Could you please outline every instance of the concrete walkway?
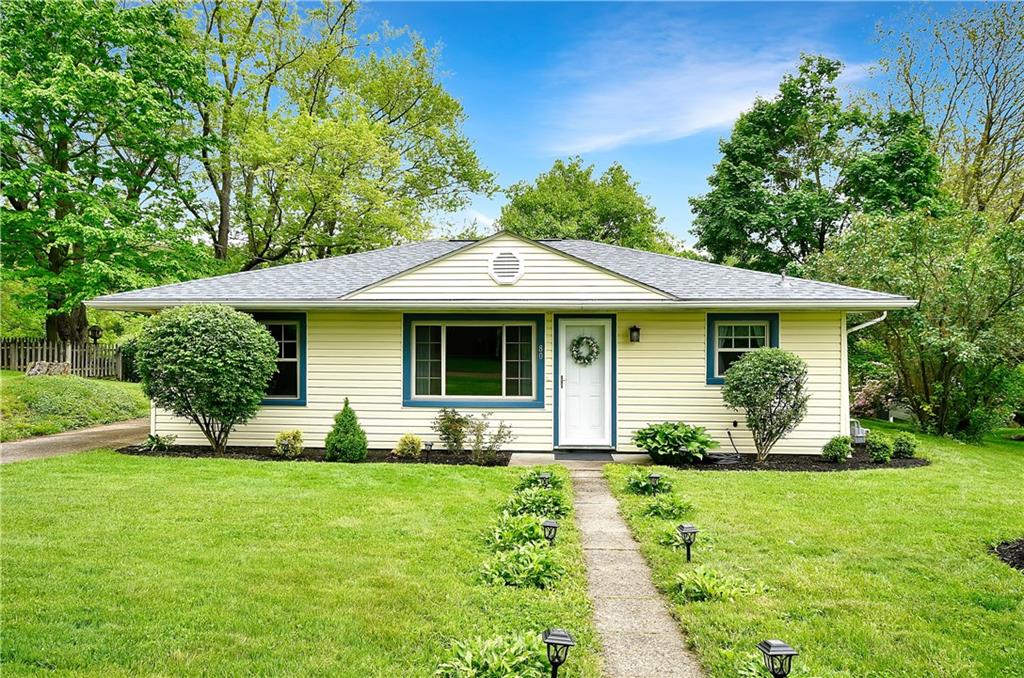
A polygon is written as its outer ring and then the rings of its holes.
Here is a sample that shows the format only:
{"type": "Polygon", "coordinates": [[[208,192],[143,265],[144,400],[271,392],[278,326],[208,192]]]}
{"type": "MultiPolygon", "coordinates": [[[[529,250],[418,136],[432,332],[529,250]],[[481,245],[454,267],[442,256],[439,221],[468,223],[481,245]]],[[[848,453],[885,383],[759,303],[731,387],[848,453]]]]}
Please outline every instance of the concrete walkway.
{"type": "Polygon", "coordinates": [[[570,472],[574,488],[576,520],[581,533],[588,579],[588,592],[594,604],[596,627],[603,646],[603,674],[609,678],[702,678],[704,674],[696,658],[686,647],[684,636],[653,584],[649,568],[627,526],[618,512],[618,505],[599,469],[572,468],[570,472]]]}
{"type": "Polygon", "coordinates": [[[115,448],[142,442],[150,430],[150,418],[141,418],[91,428],[75,430],[53,435],[37,437],[0,444],[0,463],[7,463],[45,458],[106,447],[115,448]]]}

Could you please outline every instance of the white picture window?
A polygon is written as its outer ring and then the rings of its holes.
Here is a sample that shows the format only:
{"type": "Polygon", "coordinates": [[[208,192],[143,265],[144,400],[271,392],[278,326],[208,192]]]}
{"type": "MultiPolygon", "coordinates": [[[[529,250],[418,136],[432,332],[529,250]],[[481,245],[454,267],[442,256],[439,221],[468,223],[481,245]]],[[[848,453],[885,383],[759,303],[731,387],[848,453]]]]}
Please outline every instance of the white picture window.
{"type": "Polygon", "coordinates": [[[535,368],[536,338],[533,324],[492,322],[442,322],[438,321],[413,324],[413,379],[414,397],[487,398],[530,399],[535,397],[535,368]]]}

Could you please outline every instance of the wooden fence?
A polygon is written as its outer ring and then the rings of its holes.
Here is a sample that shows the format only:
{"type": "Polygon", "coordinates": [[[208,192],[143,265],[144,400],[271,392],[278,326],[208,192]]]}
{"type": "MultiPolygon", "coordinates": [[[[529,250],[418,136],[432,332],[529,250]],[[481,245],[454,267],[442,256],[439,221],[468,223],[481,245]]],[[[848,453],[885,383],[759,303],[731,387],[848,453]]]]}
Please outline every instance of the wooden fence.
{"type": "Polygon", "coordinates": [[[0,339],[0,369],[14,370],[24,372],[34,361],[69,362],[72,374],[86,377],[123,379],[123,364],[120,346],[88,343],[78,344],[63,342],[51,342],[44,340],[0,339]]]}

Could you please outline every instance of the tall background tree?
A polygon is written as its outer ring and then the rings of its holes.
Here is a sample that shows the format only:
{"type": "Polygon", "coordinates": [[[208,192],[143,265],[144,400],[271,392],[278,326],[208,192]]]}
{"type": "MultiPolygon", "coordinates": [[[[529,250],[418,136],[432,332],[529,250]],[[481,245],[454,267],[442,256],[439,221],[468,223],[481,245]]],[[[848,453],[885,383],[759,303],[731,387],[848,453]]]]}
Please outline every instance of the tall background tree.
{"type": "Polygon", "coordinates": [[[191,274],[197,260],[194,244],[182,229],[177,207],[176,159],[196,151],[201,140],[189,133],[193,104],[207,96],[205,69],[191,27],[170,3],[124,6],[112,0],[89,2],[11,2],[0,5],[0,182],[6,204],[2,211],[3,281],[16,281],[27,296],[45,298],[47,339],[83,341],[87,325],[83,299],[114,289],[149,285],[191,274]]]}
{"type": "Polygon", "coordinates": [[[506,190],[508,202],[502,209],[496,224],[501,228],[531,238],[580,238],[662,253],[677,253],[679,246],[671,235],[660,227],[663,221],[648,198],[641,194],[637,185],[621,165],[614,163],[598,177],[594,176],[594,165],[585,165],[580,157],[574,157],[566,161],[556,160],[551,170],[540,174],[533,183],[522,181],[514,184],[506,190]]]}

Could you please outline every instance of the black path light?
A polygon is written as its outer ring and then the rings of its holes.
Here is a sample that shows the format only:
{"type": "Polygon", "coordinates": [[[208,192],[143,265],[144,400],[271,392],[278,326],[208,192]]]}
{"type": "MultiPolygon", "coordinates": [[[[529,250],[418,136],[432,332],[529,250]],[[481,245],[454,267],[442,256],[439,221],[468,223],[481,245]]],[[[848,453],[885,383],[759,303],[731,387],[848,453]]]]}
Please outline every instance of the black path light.
{"type": "Polygon", "coordinates": [[[793,657],[798,655],[797,651],[781,640],[762,640],[757,646],[763,656],[765,668],[769,671],[774,678],[786,678],[791,670],[793,657]]]}
{"type": "Polygon", "coordinates": [[[550,472],[540,472],[537,477],[540,482],[541,486],[546,488],[550,488],[551,484],[551,477],[552,477],[550,472]]]}
{"type": "Polygon", "coordinates": [[[543,521],[542,525],[544,537],[548,540],[549,545],[553,545],[559,525],[557,521],[550,519],[543,521]]]}
{"type": "Polygon", "coordinates": [[[423,444],[424,451],[428,454],[432,451],[433,445],[433,441],[425,441],[423,444]]]}
{"type": "Polygon", "coordinates": [[[98,343],[103,334],[103,329],[97,325],[93,325],[89,327],[88,331],[89,337],[93,340],[94,345],[98,343]]]}
{"type": "Polygon", "coordinates": [[[653,489],[656,491],[658,487],[659,483],[661,479],[661,475],[656,473],[652,473],[648,475],[648,479],[653,489]]]}
{"type": "Polygon", "coordinates": [[[575,645],[574,639],[565,629],[553,628],[544,631],[542,636],[543,640],[547,647],[547,653],[549,662],[552,668],[551,673],[551,678],[557,678],[558,669],[566,660],[570,648],[575,645]]]}
{"type": "Polygon", "coordinates": [[[691,562],[691,548],[699,531],[697,527],[691,524],[680,524],[677,528],[677,533],[682,540],[686,547],[686,554],[687,562],[691,562]]]}

